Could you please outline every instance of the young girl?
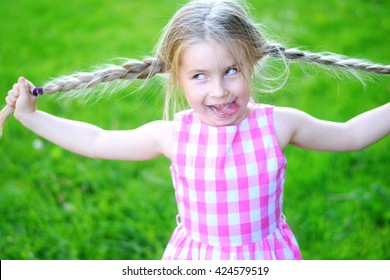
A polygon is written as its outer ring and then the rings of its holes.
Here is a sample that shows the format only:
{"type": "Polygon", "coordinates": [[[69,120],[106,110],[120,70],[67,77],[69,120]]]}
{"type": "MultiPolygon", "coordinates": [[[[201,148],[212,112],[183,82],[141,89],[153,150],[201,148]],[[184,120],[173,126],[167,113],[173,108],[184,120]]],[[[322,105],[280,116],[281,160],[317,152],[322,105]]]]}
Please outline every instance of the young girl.
{"type": "Polygon", "coordinates": [[[171,170],[178,208],[178,225],[174,231],[162,259],[302,259],[297,242],[284,217],[282,210],[286,163],[283,151],[290,144],[306,149],[326,151],[352,151],[362,149],[387,136],[390,132],[390,103],[360,115],[345,123],[334,123],[316,119],[298,110],[254,103],[251,97],[255,92],[251,81],[259,72],[259,66],[267,56],[280,58],[284,60],[297,60],[388,74],[390,68],[340,56],[315,54],[288,49],[266,40],[243,7],[233,0],[199,0],[190,2],[179,10],[168,24],[157,48],[155,57],[140,61],[131,60],[120,67],[112,67],[91,73],[83,73],[52,82],[36,89],[32,83],[21,77],[6,96],[7,107],[4,112],[14,110],[14,117],[31,131],[68,150],[92,158],[135,161],[165,156],[171,161],[171,170]],[[58,118],[36,109],[37,95],[62,91],[86,89],[101,83],[121,79],[147,79],[162,73],[169,74],[169,81],[166,95],[165,120],[151,122],[131,131],[107,131],[89,124],[58,118]],[[181,94],[185,97],[190,109],[176,113],[174,120],[167,120],[171,109],[175,112],[181,94]]]}

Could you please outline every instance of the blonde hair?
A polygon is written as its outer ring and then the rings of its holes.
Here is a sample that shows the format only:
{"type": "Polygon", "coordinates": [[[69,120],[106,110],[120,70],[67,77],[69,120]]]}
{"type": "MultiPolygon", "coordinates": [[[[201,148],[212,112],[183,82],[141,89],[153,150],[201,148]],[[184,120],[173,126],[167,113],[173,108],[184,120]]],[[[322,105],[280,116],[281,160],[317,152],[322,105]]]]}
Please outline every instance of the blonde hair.
{"type": "Polygon", "coordinates": [[[355,69],[382,74],[390,74],[390,66],[384,66],[357,59],[352,59],[334,54],[314,53],[302,51],[296,48],[288,49],[281,45],[270,41],[265,38],[259,27],[252,19],[245,2],[237,0],[192,0],[178,10],[166,26],[156,47],[154,57],[138,60],[128,60],[122,66],[111,65],[103,69],[88,73],[77,73],[73,75],[56,79],[46,84],[42,88],[43,93],[50,93],[70,91],[75,91],[71,96],[76,96],[100,84],[120,80],[150,79],[158,74],[168,74],[164,111],[164,118],[169,119],[177,110],[180,104],[184,103],[183,96],[177,83],[181,56],[186,47],[197,42],[207,42],[228,47],[238,64],[243,65],[248,79],[256,73],[264,57],[275,57],[287,61],[300,61],[344,68],[351,71],[355,69]]]}
{"type": "Polygon", "coordinates": [[[178,87],[177,88],[181,56],[186,47],[192,44],[202,42],[206,42],[229,48],[230,51],[236,62],[244,67],[245,72],[248,78],[251,74],[256,63],[266,55],[266,44],[267,42],[260,32],[256,24],[252,21],[243,4],[241,6],[237,1],[227,0],[216,1],[204,0],[198,0],[196,1],[191,1],[186,5],[179,9],[165,28],[156,50],[156,58],[163,62],[167,70],[170,74],[169,81],[166,93],[166,99],[164,111],[164,117],[168,119],[170,109],[174,114],[178,105],[178,100],[183,97],[178,87]]]}

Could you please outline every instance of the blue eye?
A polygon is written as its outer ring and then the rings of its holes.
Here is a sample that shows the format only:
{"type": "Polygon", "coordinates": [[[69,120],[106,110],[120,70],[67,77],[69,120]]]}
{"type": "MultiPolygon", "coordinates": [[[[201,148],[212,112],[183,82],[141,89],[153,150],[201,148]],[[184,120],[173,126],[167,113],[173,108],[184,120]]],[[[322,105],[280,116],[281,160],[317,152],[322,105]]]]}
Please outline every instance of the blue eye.
{"type": "Polygon", "coordinates": [[[206,78],[207,77],[203,74],[197,74],[193,76],[193,79],[198,80],[202,80],[206,78]]]}
{"type": "Polygon", "coordinates": [[[229,69],[225,72],[225,75],[234,75],[238,73],[238,69],[233,67],[229,69]]]}

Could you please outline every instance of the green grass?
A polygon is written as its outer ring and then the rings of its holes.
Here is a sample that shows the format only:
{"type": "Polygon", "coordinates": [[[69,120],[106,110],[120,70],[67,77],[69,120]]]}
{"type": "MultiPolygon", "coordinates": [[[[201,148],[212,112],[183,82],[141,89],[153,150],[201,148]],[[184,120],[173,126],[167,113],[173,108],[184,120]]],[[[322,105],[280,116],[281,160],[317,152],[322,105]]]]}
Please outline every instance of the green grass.
{"type": "MultiPolygon", "coordinates": [[[[176,206],[167,159],[160,159],[144,162],[116,162],[88,159],[67,152],[29,132],[12,118],[6,125],[0,144],[0,259],[159,259],[175,225],[176,206]]],[[[24,75],[38,85],[50,78],[86,69],[116,57],[140,58],[151,53],[160,31],[182,1],[155,0],[135,1],[120,0],[116,1],[68,0],[64,6],[49,0],[23,1],[0,1],[1,18],[0,23],[0,91],[5,95],[19,75],[24,75]]],[[[348,153],[323,153],[306,151],[291,147],[286,149],[288,164],[284,211],[306,259],[390,259],[390,159],[388,151],[390,139],[386,139],[360,152],[348,153]]],[[[389,18],[390,2],[385,0],[317,1],[279,0],[252,1],[254,17],[289,46],[299,46],[315,51],[330,51],[390,64],[389,18]]],[[[273,95],[260,95],[257,99],[262,102],[301,109],[319,118],[343,122],[357,114],[388,102],[390,95],[390,81],[388,77],[377,78],[368,76],[365,87],[355,79],[335,78],[327,71],[313,67],[300,67],[293,65],[290,78],[284,89],[273,95]]],[[[85,104],[76,100],[66,103],[49,96],[41,97],[38,108],[63,117],[90,122],[107,129],[130,129],[160,117],[162,112],[162,96],[159,89],[150,86],[144,92],[131,95],[125,93],[85,104]]]]}

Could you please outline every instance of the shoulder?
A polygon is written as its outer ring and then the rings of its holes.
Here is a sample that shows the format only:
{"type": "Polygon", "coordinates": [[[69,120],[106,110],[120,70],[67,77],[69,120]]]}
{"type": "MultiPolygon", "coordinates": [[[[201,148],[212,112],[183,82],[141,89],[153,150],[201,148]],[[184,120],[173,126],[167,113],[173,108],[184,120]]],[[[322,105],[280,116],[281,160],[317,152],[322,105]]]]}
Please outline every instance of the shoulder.
{"type": "Polygon", "coordinates": [[[294,108],[284,107],[275,107],[274,110],[273,114],[274,122],[277,124],[287,124],[292,128],[296,128],[296,127],[301,125],[302,123],[303,122],[314,118],[310,116],[310,115],[300,110],[294,108]]]}
{"type": "Polygon", "coordinates": [[[305,114],[305,113],[297,109],[288,107],[279,107],[275,106],[273,112],[274,110],[274,118],[283,119],[287,118],[288,119],[291,117],[298,117],[303,114],[305,114]]]}
{"type": "Polygon", "coordinates": [[[174,121],[157,120],[151,122],[144,125],[144,128],[147,129],[155,140],[155,142],[159,147],[161,153],[165,156],[170,159],[171,157],[171,152],[174,139],[174,121]]]}
{"type": "Polygon", "coordinates": [[[307,114],[297,109],[286,107],[274,107],[272,115],[275,133],[280,146],[282,150],[289,144],[290,144],[299,125],[307,116],[307,114]]]}
{"type": "Polygon", "coordinates": [[[174,121],[156,120],[143,125],[148,127],[151,129],[156,132],[160,132],[164,134],[172,132],[174,127],[174,121]]]}

